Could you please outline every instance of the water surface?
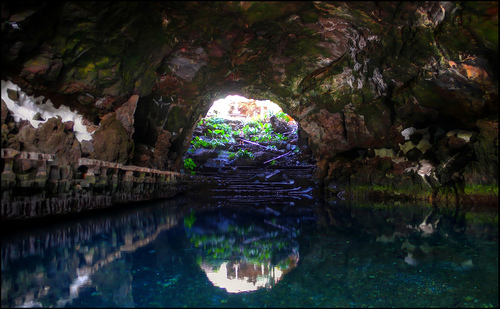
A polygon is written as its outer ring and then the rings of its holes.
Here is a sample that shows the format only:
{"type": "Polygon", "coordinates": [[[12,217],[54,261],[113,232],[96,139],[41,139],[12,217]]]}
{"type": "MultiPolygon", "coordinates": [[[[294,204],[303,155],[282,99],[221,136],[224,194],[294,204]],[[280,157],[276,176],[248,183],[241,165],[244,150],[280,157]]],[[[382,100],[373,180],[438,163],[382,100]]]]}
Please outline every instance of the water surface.
{"type": "Polygon", "coordinates": [[[498,234],[497,213],[456,212],[446,209],[435,209],[427,205],[361,204],[334,202],[327,204],[309,200],[303,203],[282,201],[287,209],[259,204],[254,207],[233,207],[226,203],[214,204],[181,196],[171,200],[135,205],[124,210],[85,217],[46,227],[27,228],[2,234],[2,307],[304,307],[498,307],[498,234]]]}

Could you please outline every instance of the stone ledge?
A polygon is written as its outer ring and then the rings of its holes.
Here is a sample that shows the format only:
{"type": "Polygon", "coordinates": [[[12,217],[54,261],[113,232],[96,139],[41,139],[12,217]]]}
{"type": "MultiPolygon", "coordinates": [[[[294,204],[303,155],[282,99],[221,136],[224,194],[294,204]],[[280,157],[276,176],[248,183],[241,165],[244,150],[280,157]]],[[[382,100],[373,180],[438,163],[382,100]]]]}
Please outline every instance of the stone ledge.
{"type": "Polygon", "coordinates": [[[69,166],[58,164],[56,155],[50,154],[18,151],[4,147],[1,151],[1,158],[5,163],[1,174],[2,178],[1,187],[4,192],[1,205],[1,219],[22,219],[40,217],[50,215],[76,213],[85,210],[108,207],[114,204],[159,199],[170,198],[182,192],[189,190],[206,178],[202,176],[196,176],[169,171],[165,171],[87,158],[80,158],[78,162],[79,172],[71,174],[69,166]],[[14,171],[15,162],[37,169],[28,172],[14,171]]]}

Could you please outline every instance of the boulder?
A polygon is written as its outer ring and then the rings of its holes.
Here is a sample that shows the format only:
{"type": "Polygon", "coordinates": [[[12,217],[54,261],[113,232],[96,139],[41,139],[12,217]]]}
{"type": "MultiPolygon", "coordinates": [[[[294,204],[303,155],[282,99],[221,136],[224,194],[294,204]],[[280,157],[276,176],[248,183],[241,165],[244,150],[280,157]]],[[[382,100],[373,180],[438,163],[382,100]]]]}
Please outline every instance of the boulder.
{"type": "Polygon", "coordinates": [[[94,133],[92,143],[94,150],[92,158],[100,160],[109,161],[124,164],[128,164],[131,160],[133,156],[134,145],[134,141],[129,137],[129,133],[120,120],[118,120],[115,113],[109,113],[102,118],[99,128],[94,133]]]}

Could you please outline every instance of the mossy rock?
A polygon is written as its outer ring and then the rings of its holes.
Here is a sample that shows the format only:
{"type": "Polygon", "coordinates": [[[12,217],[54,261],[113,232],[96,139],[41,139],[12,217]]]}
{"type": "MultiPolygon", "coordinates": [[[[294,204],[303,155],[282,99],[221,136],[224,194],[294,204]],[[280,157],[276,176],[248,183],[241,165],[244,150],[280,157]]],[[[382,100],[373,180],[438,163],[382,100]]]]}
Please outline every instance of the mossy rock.
{"type": "Polygon", "coordinates": [[[187,117],[186,116],[185,110],[177,106],[173,106],[169,112],[167,118],[166,125],[162,128],[164,129],[171,132],[177,132],[182,128],[183,128],[187,125],[188,121],[187,117]]]}

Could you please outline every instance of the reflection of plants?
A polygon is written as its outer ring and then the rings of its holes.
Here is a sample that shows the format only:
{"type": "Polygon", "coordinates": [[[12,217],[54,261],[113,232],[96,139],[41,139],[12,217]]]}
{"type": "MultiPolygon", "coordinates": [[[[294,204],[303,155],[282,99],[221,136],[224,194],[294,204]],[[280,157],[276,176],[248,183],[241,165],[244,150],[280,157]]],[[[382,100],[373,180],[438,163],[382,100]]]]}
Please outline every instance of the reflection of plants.
{"type": "Polygon", "coordinates": [[[196,213],[192,210],[189,216],[185,216],[184,219],[184,226],[191,228],[196,220],[195,214],[196,213]]]}
{"type": "Polygon", "coordinates": [[[186,168],[188,170],[194,175],[196,173],[192,170],[197,166],[191,158],[188,158],[184,159],[184,168],[186,168]]]}
{"type": "MultiPolygon", "coordinates": [[[[285,249],[293,247],[289,240],[280,239],[276,239],[274,234],[262,238],[243,245],[236,240],[241,238],[237,236],[222,236],[213,234],[209,235],[195,235],[190,236],[190,242],[197,248],[203,248],[203,254],[204,256],[222,260],[237,256],[239,256],[244,261],[256,263],[261,263],[265,260],[269,260],[273,254],[285,249]]],[[[252,239],[247,234],[247,239],[252,239]]]]}
{"type": "Polygon", "coordinates": [[[161,286],[162,288],[166,288],[176,284],[179,279],[180,274],[175,276],[169,279],[165,279],[164,281],[159,280],[158,282],[157,280],[157,285],[161,286]]]}
{"type": "MultiPolygon", "coordinates": [[[[206,259],[212,261],[219,261],[237,258],[243,261],[256,264],[261,264],[266,261],[268,261],[277,254],[280,256],[290,254],[297,249],[297,244],[294,240],[289,238],[290,235],[286,236],[277,230],[265,232],[253,225],[244,226],[232,225],[230,223],[221,235],[215,232],[208,234],[193,234],[189,236],[190,242],[194,247],[201,251],[200,254],[206,259]]],[[[299,231],[291,227],[294,236],[299,231]]],[[[275,224],[279,224],[278,220],[269,220],[275,224]]]]}

